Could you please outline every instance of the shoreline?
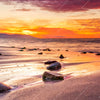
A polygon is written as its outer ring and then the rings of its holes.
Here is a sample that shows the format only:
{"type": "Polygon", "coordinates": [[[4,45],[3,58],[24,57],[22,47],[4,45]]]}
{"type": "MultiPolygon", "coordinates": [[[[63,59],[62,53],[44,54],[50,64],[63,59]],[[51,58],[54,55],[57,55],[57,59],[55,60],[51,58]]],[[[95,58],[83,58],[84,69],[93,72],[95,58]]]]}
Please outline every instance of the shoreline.
{"type": "MultiPolygon", "coordinates": [[[[5,95],[0,97],[0,100],[39,100],[42,96],[42,99],[41,100],[66,100],[63,95],[62,93],[66,94],[66,92],[72,95],[74,94],[70,91],[62,90],[67,83],[69,85],[68,89],[71,88],[72,90],[70,83],[71,85],[71,82],[76,82],[75,84],[73,83],[75,86],[72,87],[76,89],[76,94],[78,90],[79,92],[77,85],[82,85],[83,83],[85,88],[87,86],[90,84],[91,86],[91,81],[87,80],[87,78],[88,76],[90,80],[91,75],[93,77],[96,75],[96,77],[92,79],[95,80],[96,80],[98,75],[97,75],[93,73],[99,73],[100,75],[100,72],[97,71],[100,70],[100,56],[96,56],[93,52],[93,54],[88,53],[86,54],[81,54],[80,52],[76,52],[70,51],[66,52],[65,50],[63,51],[56,51],[56,53],[55,55],[55,51],[43,51],[43,55],[38,55],[37,54],[38,50],[36,53],[32,58],[32,55],[30,60],[29,57],[19,59],[19,58],[14,59],[10,61],[10,59],[6,60],[3,62],[0,65],[4,64],[5,61],[6,62],[5,65],[9,64],[8,65],[11,67],[6,67],[4,66],[0,68],[3,70],[5,70],[9,72],[8,74],[4,73],[4,76],[7,75],[11,76],[9,75],[11,74],[12,76],[9,78],[10,80],[4,82],[11,86],[15,86],[12,90],[5,95]],[[55,60],[61,63],[62,67],[62,69],[58,71],[54,71],[64,75],[65,79],[64,81],[47,84],[41,81],[43,80],[39,77],[41,77],[44,71],[47,71],[46,67],[48,66],[43,64],[45,63],[44,62],[50,60],[55,60]],[[59,59],[59,55],[62,54],[65,56],[65,59],[59,59]],[[57,98],[60,96],[58,95],[57,97],[53,98],[60,90],[60,94],[61,99],[57,98]],[[61,87],[63,88],[59,88],[59,91],[53,90],[55,91],[51,90],[54,88],[56,89],[57,87],[61,87]],[[40,76],[35,78],[35,74],[40,74],[40,76]],[[46,99],[45,97],[44,99],[43,97],[46,92],[47,95],[46,99]],[[66,77],[69,73],[71,77],[67,78],[66,77]],[[51,92],[49,92],[50,94],[47,93],[47,92],[49,89],[49,87],[51,92]],[[26,94],[26,96],[25,97],[21,96],[23,95],[26,94]],[[21,90],[22,95],[18,94],[20,93],[21,90]],[[27,97],[27,95],[30,95],[30,96],[31,97],[27,97]],[[82,81],[83,78],[86,81],[82,81]],[[32,96],[30,94],[32,90],[32,96]],[[75,81],[79,80],[79,84],[78,82],[75,81]],[[36,58],[35,59],[35,55],[37,55],[36,58]],[[18,77],[22,77],[22,79],[21,79],[18,77]],[[17,66],[13,66],[13,64],[15,65],[17,66]],[[13,73],[15,74],[12,75],[12,72],[13,73]],[[85,84],[85,83],[89,83],[89,84],[85,84]],[[31,99],[35,97],[35,99],[31,99]],[[39,91],[40,95],[38,94],[39,91]],[[29,93],[27,92],[28,90],[29,92],[29,93]],[[41,93],[44,92],[44,94],[41,93]],[[17,75],[20,74],[19,76],[17,75]],[[39,95],[39,97],[37,96],[39,95]],[[51,98],[50,96],[51,94],[51,98]],[[16,76],[13,76],[14,75],[16,76]],[[13,80],[14,79],[16,80],[13,80]]],[[[73,95],[73,99],[67,99],[70,100],[74,100],[74,96],[73,95]]],[[[0,76],[3,78],[3,75],[0,76]]],[[[96,84],[98,85],[99,84],[95,83],[96,84]]],[[[8,55],[7,57],[9,58],[8,55]]],[[[84,100],[83,98],[82,100],[84,100]]],[[[95,100],[94,98],[93,100],[95,100]]],[[[35,54],[35,51],[34,52],[35,54]]]]}
{"type": "Polygon", "coordinates": [[[100,87],[99,82],[100,82],[99,78],[100,76],[100,72],[95,72],[94,74],[86,75],[87,76],[76,77],[70,78],[70,79],[55,83],[51,83],[49,84],[47,83],[34,85],[24,88],[19,89],[18,91],[13,91],[8,93],[6,96],[1,99],[0,100],[40,100],[41,97],[41,100],[67,100],[65,99],[70,100],[99,100],[100,98],[99,99],[100,87]],[[94,86],[94,90],[92,91],[92,89],[94,86]],[[95,93],[94,92],[92,92],[95,91],[95,93]],[[95,94],[93,95],[93,93],[95,94]]]}

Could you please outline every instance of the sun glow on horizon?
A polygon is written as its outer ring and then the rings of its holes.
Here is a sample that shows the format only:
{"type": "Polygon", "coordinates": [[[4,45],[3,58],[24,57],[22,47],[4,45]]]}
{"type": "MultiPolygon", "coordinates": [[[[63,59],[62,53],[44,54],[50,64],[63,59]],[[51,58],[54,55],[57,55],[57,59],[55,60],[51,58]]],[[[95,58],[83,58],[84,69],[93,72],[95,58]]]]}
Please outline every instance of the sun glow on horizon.
{"type": "MultiPolygon", "coordinates": [[[[51,5],[53,7],[54,11],[48,10],[50,9],[41,8],[41,6],[37,6],[35,5],[33,6],[29,3],[25,3],[24,1],[20,0],[22,2],[16,2],[17,0],[16,0],[10,4],[10,1],[9,2],[5,0],[4,0],[5,2],[1,1],[0,2],[0,14],[1,12],[0,19],[0,33],[13,34],[21,34],[30,35],[34,37],[43,38],[83,38],[81,37],[86,38],[88,37],[93,38],[100,38],[100,8],[96,9],[96,7],[93,9],[84,10],[80,11],[76,9],[76,10],[71,7],[72,11],[66,8],[68,10],[64,11],[56,11],[55,7],[51,4],[53,3],[48,2],[47,3],[51,3],[47,5],[51,5]]],[[[29,2],[32,0],[26,0],[25,1],[29,2]]],[[[38,1],[40,2],[37,2],[45,3],[47,2],[38,1]]],[[[79,1],[75,1],[76,3],[79,1]]],[[[75,5],[76,7],[79,5],[75,5]]],[[[61,2],[56,1],[59,3],[61,2]]],[[[45,6],[48,7],[50,6],[45,6]]],[[[57,9],[60,10],[62,9],[57,9]]],[[[46,0],[48,1],[50,0],[46,0]]],[[[14,0],[11,0],[12,1],[14,0]]]]}

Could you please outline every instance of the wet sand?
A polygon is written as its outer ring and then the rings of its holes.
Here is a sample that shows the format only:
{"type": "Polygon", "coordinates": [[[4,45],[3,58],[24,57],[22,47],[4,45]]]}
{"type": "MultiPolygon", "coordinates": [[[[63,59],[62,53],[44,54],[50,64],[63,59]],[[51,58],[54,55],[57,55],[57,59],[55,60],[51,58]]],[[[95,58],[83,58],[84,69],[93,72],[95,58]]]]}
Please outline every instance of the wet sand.
{"type": "Polygon", "coordinates": [[[99,80],[100,76],[100,72],[99,72],[97,73],[96,73],[89,75],[79,77],[75,77],[67,80],[65,80],[61,82],[56,83],[40,84],[37,86],[33,86],[25,88],[20,89],[17,91],[12,92],[6,95],[6,97],[1,100],[100,100],[100,78],[99,80]]]}
{"type": "Polygon", "coordinates": [[[100,56],[95,55],[95,53],[91,54],[90,53],[84,54],[79,53],[81,52],[75,52],[69,51],[67,52],[64,50],[59,51],[55,50],[49,51],[42,51],[43,53],[43,55],[39,55],[37,54],[41,51],[28,51],[26,50],[22,52],[15,48],[10,48],[9,52],[10,51],[13,49],[13,53],[15,54],[16,52],[16,55],[0,56],[1,60],[0,62],[1,70],[0,70],[3,74],[0,75],[2,81],[12,87],[12,90],[8,93],[0,97],[0,100],[46,100],[100,100],[100,87],[99,82],[100,72],[100,56]],[[47,71],[46,67],[47,67],[44,63],[45,61],[49,61],[47,60],[55,60],[61,63],[62,67],[63,68],[59,71],[55,71],[62,74],[65,76],[65,80],[60,82],[52,83],[44,83],[41,78],[42,75],[44,71],[47,71]],[[59,55],[62,54],[66,57],[63,59],[59,59],[59,55]],[[71,77],[67,78],[66,77],[68,73],[69,75],[70,73],[71,77]],[[5,74],[4,72],[5,70],[5,74]]]}

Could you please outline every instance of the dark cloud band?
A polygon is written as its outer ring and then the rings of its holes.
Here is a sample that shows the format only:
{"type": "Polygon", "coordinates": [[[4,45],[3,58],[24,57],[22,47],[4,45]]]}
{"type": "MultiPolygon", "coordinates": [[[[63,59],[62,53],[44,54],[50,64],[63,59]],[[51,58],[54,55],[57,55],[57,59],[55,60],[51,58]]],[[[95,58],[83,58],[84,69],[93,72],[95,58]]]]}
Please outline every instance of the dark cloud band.
{"type": "Polygon", "coordinates": [[[13,2],[20,3],[27,3],[25,4],[29,3],[33,6],[37,6],[40,7],[45,10],[49,10],[58,12],[69,11],[81,11],[91,9],[99,9],[100,7],[100,1],[98,0],[0,0],[0,2],[5,2],[6,4],[15,3],[13,2]]]}

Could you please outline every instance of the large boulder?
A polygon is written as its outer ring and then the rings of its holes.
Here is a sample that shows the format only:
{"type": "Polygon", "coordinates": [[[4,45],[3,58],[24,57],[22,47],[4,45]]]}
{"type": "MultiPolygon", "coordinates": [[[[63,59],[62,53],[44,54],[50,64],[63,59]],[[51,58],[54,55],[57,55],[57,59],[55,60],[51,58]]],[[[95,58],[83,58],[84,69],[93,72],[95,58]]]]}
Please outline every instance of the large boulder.
{"type": "Polygon", "coordinates": [[[1,83],[0,84],[0,93],[9,92],[7,91],[11,90],[11,87],[6,85],[7,84],[1,83]]]}
{"type": "Polygon", "coordinates": [[[56,62],[58,61],[48,61],[44,62],[44,64],[51,64],[56,62]]]}
{"type": "Polygon", "coordinates": [[[55,81],[59,81],[64,80],[64,78],[62,74],[50,72],[44,72],[43,76],[42,77],[43,81],[46,82],[55,81]]]}
{"type": "Polygon", "coordinates": [[[61,64],[58,62],[56,62],[47,67],[47,69],[53,71],[53,70],[57,70],[61,69],[61,64]]]}

